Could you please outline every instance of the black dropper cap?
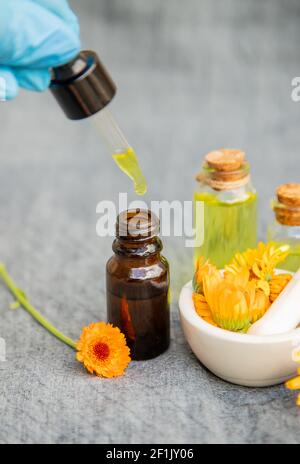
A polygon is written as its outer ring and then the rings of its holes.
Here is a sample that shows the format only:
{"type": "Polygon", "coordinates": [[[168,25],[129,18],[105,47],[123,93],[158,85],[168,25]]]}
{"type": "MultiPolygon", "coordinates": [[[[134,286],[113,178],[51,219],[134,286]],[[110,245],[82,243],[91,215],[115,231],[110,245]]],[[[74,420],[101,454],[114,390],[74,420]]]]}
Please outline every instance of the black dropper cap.
{"type": "Polygon", "coordinates": [[[116,93],[116,86],[95,52],[91,51],[81,51],[75,59],[65,65],[52,69],[52,79],[50,89],[52,93],[69,119],[78,120],[86,118],[95,114],[108,105],[116,93]]]}

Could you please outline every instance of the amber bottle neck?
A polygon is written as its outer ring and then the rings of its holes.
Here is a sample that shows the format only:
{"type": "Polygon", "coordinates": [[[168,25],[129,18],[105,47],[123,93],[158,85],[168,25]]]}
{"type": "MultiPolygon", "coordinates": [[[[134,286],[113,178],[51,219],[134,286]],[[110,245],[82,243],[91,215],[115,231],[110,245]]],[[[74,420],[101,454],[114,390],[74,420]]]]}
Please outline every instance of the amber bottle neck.
{"type": "Polygon", "coordinates": [[[127,257],[138,257],[145,258],[151,256],[159,255],[163,247],[161,241],[159,237],[155,236],[150,238],[146,240],[138,240],[126,239],[118,237],[114,240],[112,248],[115,253],[120,256],[127,257]]]}

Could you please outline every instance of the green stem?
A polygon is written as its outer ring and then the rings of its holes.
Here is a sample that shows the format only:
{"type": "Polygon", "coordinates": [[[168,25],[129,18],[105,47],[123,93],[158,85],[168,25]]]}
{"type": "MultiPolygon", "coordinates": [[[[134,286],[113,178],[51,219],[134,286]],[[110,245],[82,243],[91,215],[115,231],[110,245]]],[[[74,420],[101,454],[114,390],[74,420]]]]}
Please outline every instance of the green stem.
{"type": "Polygon", "coordinates": [[[4,265],[0,263],[0,276],[11,293],[25,310],[40,324],[47,330],[57,338],[66,344],[75,349],[76,349],[76,342],[69,338],[59,331],[48,321],[39,313],[39,311],[32,306],[27,299],[23,291],[18,288],[8,273],[4,265]]]}

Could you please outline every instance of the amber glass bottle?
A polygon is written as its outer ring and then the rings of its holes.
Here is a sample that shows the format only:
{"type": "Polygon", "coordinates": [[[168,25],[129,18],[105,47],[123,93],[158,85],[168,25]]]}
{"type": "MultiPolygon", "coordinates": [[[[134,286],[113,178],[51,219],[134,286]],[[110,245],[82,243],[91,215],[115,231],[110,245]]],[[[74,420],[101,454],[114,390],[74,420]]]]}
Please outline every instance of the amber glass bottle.
{"type": "Polygon", "coordinates": [[[168,348],[170,340],[169,278],[169,268],[167,260],[161,255],[162,243],[158,237],[159,229],[159,219],[150,211],[137,209],[125,211],[118,216],[116,227],[116,238],[113,244],[114,255],[110,258],[107,264],[107,305],[108,321],[119,328],[125,334],[132,358],[136,360],[144,360],[153,358],[164,352],[168,348]]]}

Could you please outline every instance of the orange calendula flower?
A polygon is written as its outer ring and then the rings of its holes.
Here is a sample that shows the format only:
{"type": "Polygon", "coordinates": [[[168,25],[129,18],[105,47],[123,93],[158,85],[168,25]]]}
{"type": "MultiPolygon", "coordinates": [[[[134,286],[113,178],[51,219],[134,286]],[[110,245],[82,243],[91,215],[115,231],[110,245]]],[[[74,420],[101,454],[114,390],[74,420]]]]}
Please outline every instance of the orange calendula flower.
{"type": "Polygon", "coordinates": [[[250,273],[247,267],[244,267],[235,272],[231,272],[230,268],[224,272],[224,279],[233,283],[238,286],[245,289],[249,283],[250,273]]]}
{"type": "Polygon", "coordinates": [[[77,346],[77,360],[83,363],[86,368],[90,373],[94,373],[98,376],[109,378],[120,376],[122,375],[130,362],[130,351],[126,344],[125,336],[121,333],[119,329],[103,322],[98,322],[90,325],[84,328],[77,346]]]}
{"type": "Polygon", "coordinates": [[[246,332],[250,326],[250,312],[249,301],[244,290],[240,287],[229,281],[224,279],[218,274],[204,277],[204,295],[208,303],[211,310],[213,321],[220,327],[224,329],[236,332],[246,332]]]}
{"type": "Polygon", "coordinates": [[[284,273],[286,274],[281,274],[275,275],[272,279],[269,284],[270,286],[270,299],[271,303],[273,303],[284,289],[293,277],[291,274],[288,274],[284,273]]]}
{"type": "Polygon", "coordinates": [[[197,293],[193,293],[193,300],[195,308],[196,311],[199,316],[207,322],[215,326],[217,326],[217,325],[213,320],[211,311],[209,306],[204,295],[197,293]]]}
{"type": "Polygon", "coordinates": [[[256,280],[256,284],[257,288],[263,291],[268,298],[270,294],[270,286],[269,284],[275,275],[275,267],[288,256],[289,249],[288,245],[277,246],[272,243],[265,244],[260,242],[256,249],[249,249],[245,252],[236,254],[233,260],[225,269],[225,273],[226,275],[230,274],[237,275],[241,272],[241,270],[246,268],[250,273],[250,280],[256,280]]]}
{"type": "Polygon", "coordinates": [[[250,271],[246,268],[242,268],[239,273],[234,273],[230,272],[225,273],[225,280],[231,281],[234,284],[242,289],[246,298],[250,313],[250,320],[251,324],[255,322],[262,317],[270,306],[270,301],[268,297],[268,293],[259,284],[255,279],[249,281],[250,275],[250,271]]]}
{"type": "Polygon", "coordinates": [[[203,294],[203,280],[206,275],[214,272],[218,270],[217,269],[209,260],[205,260],[205,258],[203,257],[199,257],[196,262],[194,278],[193,279],[193,287],[195,292],[199,294],[203,294]]]}
{"type": "Polygon", "coordinates": [[[250,307],[251,323],[254,323],[264,316],[264,315],[269,308],[271,304],[269,299],[265,292],[259,289],[256,289],[255,292],[254,299],[251,304],[250,307]]]}
{"type": "MultiPolygon", "coordinates": [[[[253,267],[258,271],[259,275],[253,273],[258,277],[262,277],[262,271],[266,272],[269,270],[272,272],[278,264],[284,260],[288,255],[290,246],[286,245],[277,246],[273,243],[264,244],[263,242],[260,242],[257,247],[253,249],[249,249],[243,253],[237,253],[229,267],[241,268],[242,267],[247,267],[248,269],[253,271],[253,267]]],[[[266,277],[265,273],[263,277],[266,277]]]]}
{"type": "MultiPolygon", "coordinates": [[[[300,388],[300,368],[298,368],[298,376],[290,380],[285,383],[286,388],[290,389],[291,390],[299,390],[300,388]]],[[[300,394],[298,394],[296,405],[300,406],[300,394]]]]}

